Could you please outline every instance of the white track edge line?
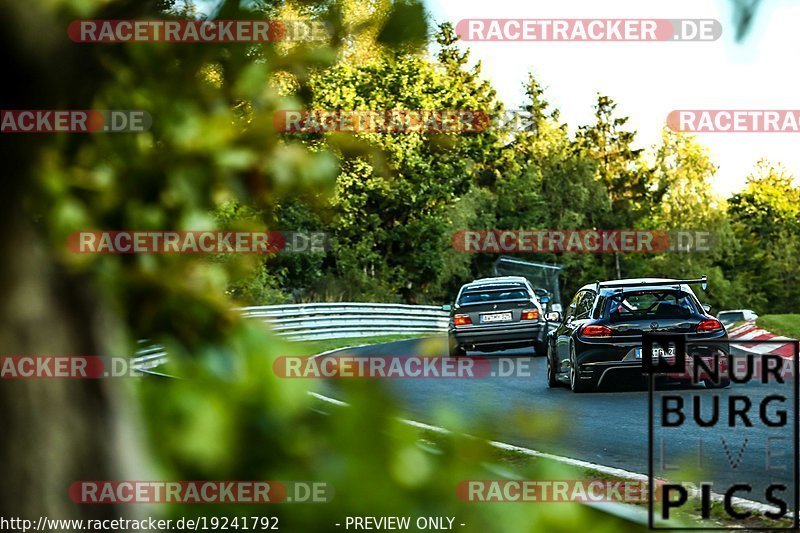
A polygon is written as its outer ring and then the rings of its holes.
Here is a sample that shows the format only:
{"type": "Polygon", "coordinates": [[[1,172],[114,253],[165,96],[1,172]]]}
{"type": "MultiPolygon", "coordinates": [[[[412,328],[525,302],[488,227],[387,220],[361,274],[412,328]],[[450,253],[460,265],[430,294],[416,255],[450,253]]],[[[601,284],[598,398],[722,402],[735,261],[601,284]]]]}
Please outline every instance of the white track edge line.
{"type": "MultiPolygon", "coordinates": [[[[488,441],[490,445],[497,448],[546,459],[570,465],[594,470],[605,474],[636,481],[647,481],[649,476],[642,474],[572,458],[556,455],[498,441],[488,441]]],[[[759,512],[776,511],[779,508],[759,502],[742,498],[732,497],[731,502],[745,509],[759,512]]],[[[453,433],[448,429],[408,419],[399,418],[401,422],[412,426],[442,434],[448,434],[453,433]]],[[[309,390],[308,394],[320,400],[342,407],[350,407],[348,403],[309,390]]],[[[711,499],[715,501],[723,501],[724,495],[712,492],[711,499]]],[[[699,495],[699,490],[688,490],[691,496],[699,495]]]]}

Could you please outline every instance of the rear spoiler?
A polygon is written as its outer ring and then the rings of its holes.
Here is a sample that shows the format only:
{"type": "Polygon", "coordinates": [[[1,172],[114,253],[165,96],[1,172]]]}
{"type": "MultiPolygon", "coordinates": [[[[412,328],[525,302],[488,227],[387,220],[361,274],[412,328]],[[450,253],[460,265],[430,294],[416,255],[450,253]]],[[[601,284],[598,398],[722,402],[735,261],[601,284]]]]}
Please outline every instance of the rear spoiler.
{"type": "Polygon", "coordinates": [[[653,286],[675,286],[693,284],[701,284],[701,288],[705,291],[708,285],[706,275],[705,275],[698,279],[677,280],[657,281],[623,281],[603,282],[597,281],[595,287],[595,292],[599,292],[599,288],[631,288],[653,286]]]}

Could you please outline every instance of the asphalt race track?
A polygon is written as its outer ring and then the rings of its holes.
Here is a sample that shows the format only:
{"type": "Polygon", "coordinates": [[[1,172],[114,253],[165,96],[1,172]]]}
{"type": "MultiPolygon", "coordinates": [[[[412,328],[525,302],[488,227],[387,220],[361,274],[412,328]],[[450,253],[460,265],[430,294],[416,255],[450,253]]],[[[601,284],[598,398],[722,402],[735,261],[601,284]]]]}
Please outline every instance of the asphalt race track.
{"type": "MultiPolygon", "coordinates": [[[[565,388],[549,389],[546,382],[546,359],[532,356],[530,349],[489,353],[470,352],[470,356],[524,359],[530,360],[530,377],[493,377],[470,379],[387,379],[382,381],[404,409],[408,418],[421,422],[435,423],[433,412],[444,407],[460,413],[467,418],[483,416],[496,422],[496,440],[537,450],[642,474],[648,473],[648,391],[646,385],[625,383],[604,385],[600,392],[576,394],[565,388]],[[529,412],[532,420],[558,420],[559,432],[533,430],[513,421],[529,412]]],[[[722,493],[734,483],[750,483],[753,487],[752,493],[737,492],[738,497],[765,502],[764,487],[771,483],[782,483],[788,488],[780,496],[793,508],[793,386],[790,378],[785,384],[752,382],[732,385],[729,389],[709,390],[702,386],[661,385],[655,393],[655,477],[662,479],[713,481],[713,492],[722,493]],[[662,394],[676,395],[685,399],[687,420],[681,427],[664,429],[660,425],[661,408],[659,399],[662,394]],[[728,398],[732,395],[746,395],[752,404],[748,415],[753,427],[744,427],[739,417],[735,428],[728,427],[728,398]],[[712,427],[699,427],[692,418],[692,396],[700,397],[704,419],[710,414],[714,395],[719,397],[720,421],[712,427]],[[786,404],[772,403],[764,408],[770,420],[777,420],[776,411],[783,409],[787,412],[787,424],[780,427],[768,427],[760,420],[759,411],[760,401],[769,394],[785,395],[786,404]],[[666,467],[678,464],[695,468],[703,478],[676,477],[676,472],[662,469],[659,452],[662,435],[666,467]]],[[[406,356],[421,354],[423,341],[429,356],[432,342],[437,354],[446,355],[446,337],[424,340],[408,340],[335,352],[336,356],[347,354],[355,356],[406,356]]],[[[326,384],[326,394],[344,401],[335,382],[326,384]]]]}

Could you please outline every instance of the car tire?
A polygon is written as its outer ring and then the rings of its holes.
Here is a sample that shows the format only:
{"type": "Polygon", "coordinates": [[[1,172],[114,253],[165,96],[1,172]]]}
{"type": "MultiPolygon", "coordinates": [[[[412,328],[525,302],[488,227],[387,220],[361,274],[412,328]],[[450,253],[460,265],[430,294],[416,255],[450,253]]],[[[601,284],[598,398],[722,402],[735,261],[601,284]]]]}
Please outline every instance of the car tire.
{"type": "Polygon", "coordinates": [[[540,357],[548,355],[548,343],[544,341],[535,341],[533,345],[536,356],[540,357]]]}
{"type": "Polygon", "coordinates": [[[467,354],[465,349],[461,345],[460,346],[453,335],[449,335],[449,356],[454,357],[465,357],[467,354]]]}
{"type": "Polygon", "coordinates": [[[553,360],[549,348],[549,343],[548,343],[547,364],[547,383],[549,388],[556,388],[560,384],[556,378],[555,369],[552,362],[553,360]]]}
{"type": "Polygon", "coordinates": [[[717,384],[712,380],[708,379],[702,381],[707,389],[717,389],[728,388],[731,382],[729,378],[721,378],[717,384]]]}
{"type": "Polygon", "coordinates": [[[591,383],[589,383],[579,380],[577,377],[575,358],[574,347],[571,347],[570,354],[570,362],[571,362],[569,374],[570,380],[569,378],[571,392],[580,393],[586,392],[593,388],[591,383]]]}

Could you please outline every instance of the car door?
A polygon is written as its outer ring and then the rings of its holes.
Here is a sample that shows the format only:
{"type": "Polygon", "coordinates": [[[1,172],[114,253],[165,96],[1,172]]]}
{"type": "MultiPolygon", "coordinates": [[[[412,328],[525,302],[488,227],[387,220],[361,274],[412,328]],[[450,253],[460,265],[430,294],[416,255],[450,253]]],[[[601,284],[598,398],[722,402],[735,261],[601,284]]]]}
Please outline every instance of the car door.
{"type": "Polygon", "coordinates": [[[578,305],[586,291],[579,291],[574,297],[567,309],[564,317],[561,323],[556,330],[555,335],[556,353],[559,362],[569,358],[569,349],[571,336],[574,329],[573,325],[578,305]]]}

